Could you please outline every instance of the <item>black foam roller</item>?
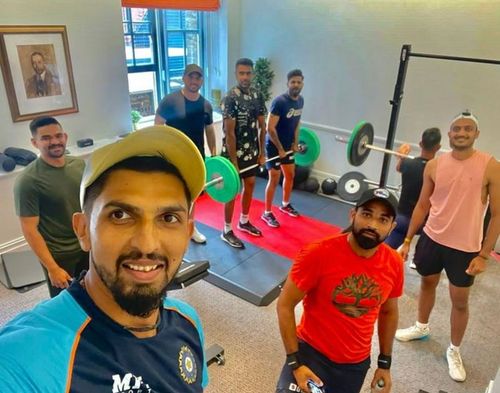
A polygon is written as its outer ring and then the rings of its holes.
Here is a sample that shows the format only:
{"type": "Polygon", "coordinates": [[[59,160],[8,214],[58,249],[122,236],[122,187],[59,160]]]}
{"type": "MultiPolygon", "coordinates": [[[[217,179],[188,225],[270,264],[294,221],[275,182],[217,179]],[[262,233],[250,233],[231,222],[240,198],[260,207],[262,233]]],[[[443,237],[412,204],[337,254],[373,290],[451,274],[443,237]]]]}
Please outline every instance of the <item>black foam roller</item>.
{"type": "Polygon", "coordinates": [[[16,164],[15,160],[8,156],[2,153],[0,153],[0,167],[6,172],[8,172],[13,171],[16,165],[16,164]]]}

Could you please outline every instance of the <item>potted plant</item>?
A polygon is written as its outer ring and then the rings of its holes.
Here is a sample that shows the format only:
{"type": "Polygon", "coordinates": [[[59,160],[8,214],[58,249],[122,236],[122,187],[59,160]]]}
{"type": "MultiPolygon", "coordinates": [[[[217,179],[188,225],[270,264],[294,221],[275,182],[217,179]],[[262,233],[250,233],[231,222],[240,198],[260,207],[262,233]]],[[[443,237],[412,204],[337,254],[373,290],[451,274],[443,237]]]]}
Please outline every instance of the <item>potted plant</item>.
{"type": "Polygon", "coordinates": [[[271,63],[269,59],[265,58],[258,58],[255,63],[254,69],[254,73],[253,86],[261,93],[263,98],[266,103],[271,99],[271,91],[272,81],[274,77],[274,73],[271,67],[271,63]]]}
{"type": "Polygon", "coordinates": [[[140,121],[142,117],[140,113],[136,110],[132,110],[131,113],[131,118],[134,130],[137,130],[137,125],[139,121],[140,121]]]}

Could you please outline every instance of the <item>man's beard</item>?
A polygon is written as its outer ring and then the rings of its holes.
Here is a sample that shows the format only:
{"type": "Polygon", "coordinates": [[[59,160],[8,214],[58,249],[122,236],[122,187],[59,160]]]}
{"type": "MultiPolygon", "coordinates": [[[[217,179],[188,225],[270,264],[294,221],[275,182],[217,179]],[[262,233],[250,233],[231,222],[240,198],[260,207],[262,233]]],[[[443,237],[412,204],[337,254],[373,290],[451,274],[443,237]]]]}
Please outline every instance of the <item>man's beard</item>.
{"type": "Polygon", "coordinates": [[[383,238],[374,231],[365,229],[357,230],[353,226],[352,234],[358,245],[363,249],[367,250],[372,249],[376,247],[384,241],[386,237],[383,238]],[[363,234],[366,233],[371,233],[376,237],[370,237],[363,234]]]}
{"type": "Polygon", "coordinates": [[[48,155],[52,158],[58,158],[62,157],[65,153],[65,146],[61,144],[57,145],[53,145],[49,146],[48,151],[48,155]],[[54,153],[53,150],[55,148],[61,148],[61,152],[59,153],[54,153]]]}
{"type": "Polygon", "coordinates": [[[198,93],[201,87],[202,86],[194,85],[188,85],[184,87],[189,91],[189,92],[193,94],[198,93]]]}
{"type": "Polygon", "coordinates": [[[293,88],[294,89],[289,89],[288,93],[290,97],[295,98],[299,97],[300,93],[301,93],[301,89],[293,88]]]}
{"type": "Polygon", "coordinates": [[[249,91],[251,84],[251,82],[241,82],[238,84],[241,91],[242,89],[245,93],[249,91]]]}
{"type": "MultiPolygon", "coordinates": [[[[91,257],[91,261],[97,273],[105,285],[110,291],[114,299],[121,309],[132,315],[145,318],[162,305],[163,301],[167,295],[168,276],[163,286],[159,289],[155,289],[151,284],[131,284],[134,286],[127,284],[120,280],[118,272],[122,261],[127,260],[136,260],[142,258],[142,252],[133,251],[128,254],[123,254],[118,257],[116,263],[116,274],[114,275],[106,270],[101,266],[95,263],[93,256],[91,257]],[[132,288],[127,290],[127,286],[132,288]]],[[[143,257],[153,260],[159,260],[165,263],[165,272],[167,271],[168,261],[166,257],[156,254],[148,254],[143,257]]]]}

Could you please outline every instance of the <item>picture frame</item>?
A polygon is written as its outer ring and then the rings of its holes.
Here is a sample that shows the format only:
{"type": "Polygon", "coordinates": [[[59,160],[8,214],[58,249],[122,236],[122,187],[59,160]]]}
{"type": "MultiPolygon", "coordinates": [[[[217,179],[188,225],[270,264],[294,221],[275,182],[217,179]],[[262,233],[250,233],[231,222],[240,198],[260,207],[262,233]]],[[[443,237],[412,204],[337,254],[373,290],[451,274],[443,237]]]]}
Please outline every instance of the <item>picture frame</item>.
{"type": "Polygon", "coordinates": [[[0,25],[0,61],[5,87],[13,122],[26,121],[42,115],[53,116],[78,112],[78,106],[67,36],[66,27],[61,25],[26,26],[20,25],[0,25]]]}
{"type": "Polygon", "coordinates": [[[130,98],[131,105],[131,109],[138,111],[141,115],[143,117],[151,116],[155,114],[154,94],[153,90],[145,90],[143,91],[133,92],[129,94],[130,98]]]}

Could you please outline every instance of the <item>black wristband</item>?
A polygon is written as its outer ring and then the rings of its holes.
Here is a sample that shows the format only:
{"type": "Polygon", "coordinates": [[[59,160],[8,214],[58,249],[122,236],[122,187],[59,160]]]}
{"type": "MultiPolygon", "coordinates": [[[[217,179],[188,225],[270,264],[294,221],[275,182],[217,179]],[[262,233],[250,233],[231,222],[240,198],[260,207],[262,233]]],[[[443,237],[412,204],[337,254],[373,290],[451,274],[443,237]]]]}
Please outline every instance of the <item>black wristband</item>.
{"type": "Polygon", "coordinates": [[[290,354],[287,354],[286,359],[286,363],[292,370],[296,370],[298,368],[302,366],[302,364],[299,357],[299,353],[298,351],[290,354]]]}
{"type": "Polygon", "coordinates": [[[383,369],[390,369],[392,360],[392,357],[389,355],[379,354],[378,358],[377,363],[378,368],[383,369]]]}

